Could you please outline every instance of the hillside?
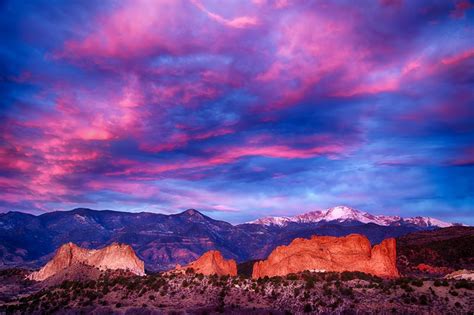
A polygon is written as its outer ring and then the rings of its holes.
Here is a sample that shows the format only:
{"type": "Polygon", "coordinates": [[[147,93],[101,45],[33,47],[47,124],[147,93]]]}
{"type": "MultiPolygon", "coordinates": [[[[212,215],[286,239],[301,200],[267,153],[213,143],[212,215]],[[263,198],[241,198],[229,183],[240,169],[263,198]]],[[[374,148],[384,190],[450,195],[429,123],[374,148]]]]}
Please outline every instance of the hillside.
{"type": "Polygon", "coordinates": [[[415,314],[424,313],[428,314],[465,313],[474,308],[474,300],[472,283],[453,280],[442,282],[438,281],[403,278],[395,280],[385,280],[362,273],[315,273],[305,272],[282,277],[264,278],[258,280],[240,277],[219,276],[205,276],[201,274],[189,273],[170,274],[164,273],[148,275],[143,277],[104,272],[90,279],[69,280],[46,287],[36,287],[30,283],[25,283],[19,272],[13,273],[0,272],[0,291],[15,289],[18,293],[21,286],[22,297],[0,295],[0,312],[29,314],[36,313],[92,313],[99,314],[122,313],[128,314],[169,313],[214,314],[280,314],[313,312],[319,314],[387,313],[415,314]]]}
{"type": "Polygon", "coordinates": [[[474,227],[467,227],[456,226],[430,231],[421,231],[408,234],[397,239],[398,264],[400,270],[405,271],[413,270],[417,265],[421,263],[436,267],[446,267],[454,270],[461,269],[474,269],[474,227]]]}

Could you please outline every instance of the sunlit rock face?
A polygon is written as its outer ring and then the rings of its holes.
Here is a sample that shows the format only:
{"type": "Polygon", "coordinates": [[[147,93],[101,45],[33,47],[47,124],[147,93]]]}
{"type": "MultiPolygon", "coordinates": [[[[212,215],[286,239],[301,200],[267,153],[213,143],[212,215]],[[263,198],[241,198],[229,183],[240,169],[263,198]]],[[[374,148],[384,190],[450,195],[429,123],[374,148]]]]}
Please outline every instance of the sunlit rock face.
{"type": "Polygon", "coordinates": [[[343,237],[321,236],[313,236],[309,239],[298,238],[292,241],[290,245],[277,247],[269,256],[267,260],[262,261],[255,263],[253,270],[253,278],[259,278],[267,276],[282,276],[307,270],[318,271],[332,271],[336,272],[349,271],[359,271],[383,277],[388,277],[392,278],[399,277],[399,273],[396,266],[396,241],[392,238],[384,240],[381,244],[376,245],[372,248],[368,239],[364,236],[357,234],[353,234],[343,237]]]}
{"type": "Polygon", "coordinates": [[[423,263],[421,263],[416,266],[416,270],[417,270],[423,273],[434,275],[445,275],[453,271],[452,268],[444,267],[431,266],[431,265],[423,263]]]}
{"type": "Polygon", "coordinates": [[[205,253],[199,258],[185,267],[177,266],[176,270],[184,270],[192,268],[196,273],[201,273],[205,275],[222,275],[237,276],[237,265],[234,259],[226,260],[219,251],[213,250],[205,253]]]}
{"type": "Polygon", "coordinates": [[[59,248],[53,258],[42,268],[38,271],[33,273],[28,276],[29,280],[42,281],[71,266],[77,264],[83,264],[95,267],[101,270],[126,270],[138,275],[145,275],[144,268],[144,262],[138,258],[133,250],[129,245],[114,243],[101,249],[93,250],[82,248],[72,243],[66,243],[59,248]]]}
{"type": "Polygon", "coordinates": [[[474,281],[474,270],[469,270],[463,269],[451,273],[445,276],[445,278],[450,279],[461,280],[465,279],[464,280],[474,281]]]}

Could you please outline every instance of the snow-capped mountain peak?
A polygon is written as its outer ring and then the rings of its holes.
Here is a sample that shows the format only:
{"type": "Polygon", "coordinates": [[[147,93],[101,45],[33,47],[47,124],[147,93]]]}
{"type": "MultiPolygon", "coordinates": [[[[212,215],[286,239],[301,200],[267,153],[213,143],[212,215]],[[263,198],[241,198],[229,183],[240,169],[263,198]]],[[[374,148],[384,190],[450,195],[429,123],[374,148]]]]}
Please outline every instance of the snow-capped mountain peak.
{"type": "Polygon", "coordinates": [[[365,215],[366,213],[350,208],[346,206],[336,206],[338,207],[331,208],[325,211],[324,218],[325,221],[346,220],[368,221],[365,215]]]}
{"type": "MultiPolygon", "coordinates": [[[[394,220],[387,220],[387,217],[383,216],[375,216],[366,212],[365,212],[345,206],[337,206],[323,211],[314,211],[309,213],[296,216],[296,221],[310,223],[310,222],[331,221],[336,221],[340,222],[349,221],[357,221],[363,223],[374,223],[380,225],[387,225],[394,220]],[[308,214],[313,214],[309,216],[308,214]]],[[[396,220],[399,220],[398,216],[396,220]]]]}
{"type": "Polygon", "coordinates": [[[384,226],[407,224],[414,225],[421,227],[448,227],[453,225],[453,224],[429,217],[420,217],[402,218],[398,216],[375,215],[345,206],[338,206],[320,211],[313,211],[294,216],[267,217],[255,220],[247,223],[254,224],[259,224],[269,226],[285,226],[292,222],[297,223],[316,223],[324,221],[329,222],[340,222],[353,221],[368,224],[366,223],[371,223],[384,226]]]}

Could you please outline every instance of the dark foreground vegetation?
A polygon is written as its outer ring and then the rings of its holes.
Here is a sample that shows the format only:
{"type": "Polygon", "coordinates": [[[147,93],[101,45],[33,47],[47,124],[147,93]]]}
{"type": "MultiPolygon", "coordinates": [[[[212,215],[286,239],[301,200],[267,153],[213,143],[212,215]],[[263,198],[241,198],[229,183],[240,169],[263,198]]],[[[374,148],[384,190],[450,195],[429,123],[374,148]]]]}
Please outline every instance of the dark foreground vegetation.
{"type": "Polygon", "coordinates": [[[405,235],[397,239],[397,257],[398,259],[397,266],[400,271],[405,274],[413,272],[418,264],[425,264],[438,267],[444,267],[452,270],[467,269],[474,269],[474,227],[469,227],[455,226],[453,227],[439,229],[431,231],[421,231],[405,235]]]}
{"type": "Polygon", "coordinates": [[[97,279],[83,280],[66,280],[59,284],[47,285],[24,280],[24,270],[6,270],[0,273],[1,290],[0,313],[13,314],[51,314],[110,313],[145,314],[162,313],[193,313],[198,314],[221,313],[266,313],[270,311],[275,314],[316,313],[343,313],[347,314],[366,313],[392,313],[471,314],[474,309],[474,283],[464,280],[459,281],[439,279],[404,278],[388,280],[357,272],[329,273],[317,273],[305,272],[284,277],[276,277],[254,280],[246,277],[210,276],[188,272],[184,274],[170,273],[158,273],[142,277],[126,275],[122,273],[103,272],[97,279]],[[18,294],[7,294],[17,290],[18,294]]]}

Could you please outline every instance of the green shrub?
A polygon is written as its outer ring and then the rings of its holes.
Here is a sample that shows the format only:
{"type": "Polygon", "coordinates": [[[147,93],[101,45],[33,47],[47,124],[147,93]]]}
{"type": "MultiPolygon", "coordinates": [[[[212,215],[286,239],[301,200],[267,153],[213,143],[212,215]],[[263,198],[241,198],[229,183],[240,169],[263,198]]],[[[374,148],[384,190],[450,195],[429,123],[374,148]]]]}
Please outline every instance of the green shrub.
{"type": "Polygon", "coordinates": [[[333,295],[332,294],[332,291],[330,287],[329,286],[325,284],[323,287],[323,289],[324,295],[329,296],[333,295]]]}
{"type": "Polygon", "coordinates": [[[446,280],[442,280],[442,281],[438,279],[437,278],[434,282],[434,286],[437,287],[443,286],[445,287],[449,286],[448,282],[446,280]]]}
{"type": "Polygon", "coordinates": [[[403,283],[399,286],[404,290],[406,291],[404,292],[410,293],[408,292],[412,292],[415,290],[406,283],[403,283]]]}
{"type": "Polygon", "coordinates": [[[310,290],[314,288],[315,287],[315,283],[313,278],[308,278],[306,282],[305,288],[308,290],[310,290]]]}
{"type": "Polygon", "coordinates": [[[346,271],[342,272],[340,276],[341,276],[341,280],[344,281],[349,281],[355,279],[355,274],[352,272],[351,272],[346,271]]]}
{"type": "Polygon", "coordinates": [[[290,275],[289,273],[286,277],[287,280],[293,281],[298,280],[298,276],[296,274],[292,273],[290,275]]]}
{"type": "Polygon", "coordinates": [[[107,295],[110,291],[108,287],[106,286],[104,286],[102,290],[102,294],[105,295],[107,295]]]}
{"type": "Polygon", "coordinates": [[[339,280],[339,274],[334,272],[329,272],[331,273],[326,273],[325,278],[326,281],[330,282],[334,281],[339,280]]]}
{"type": "Polygon", "coordinates": [[[472,290],[474,288],[474,284],[471,282],[465,279],[462,279],[455,283],[455,288],[458,289],[465,289],[472,290]]]}
{"type": "Polygon", "coordinates": [[[344,288],[346,287],[340,287],[339,290],[342,295],[347,296],[348,296],[352,297],[353,295],[353,289],[350,287],[344,288]]]}
{"type": "Polygon", "coordinates": [[[276,277],[273,277],[269,280],[275,285],[279,285],[283,280],[283,278],[279,276],[274,276],[276,277]]]}
{"type": "Polygon", "coordinates": [[[422,305],[428,305],[428,299],[426,295],[421,295],[419,298],[419,304],[422,305]]]}
{"type": "Polygon", "coordinates": [[[294,297],[297,297],[300,293],[301,292],[300,288],[294,288],[294,297]]]}
{"type": "Polygon", "coordinates": [[[204,276],[202,273],[198,273],[197,275],[196,273],[196,278],[199,280],[203,280],[204,276]]]}

